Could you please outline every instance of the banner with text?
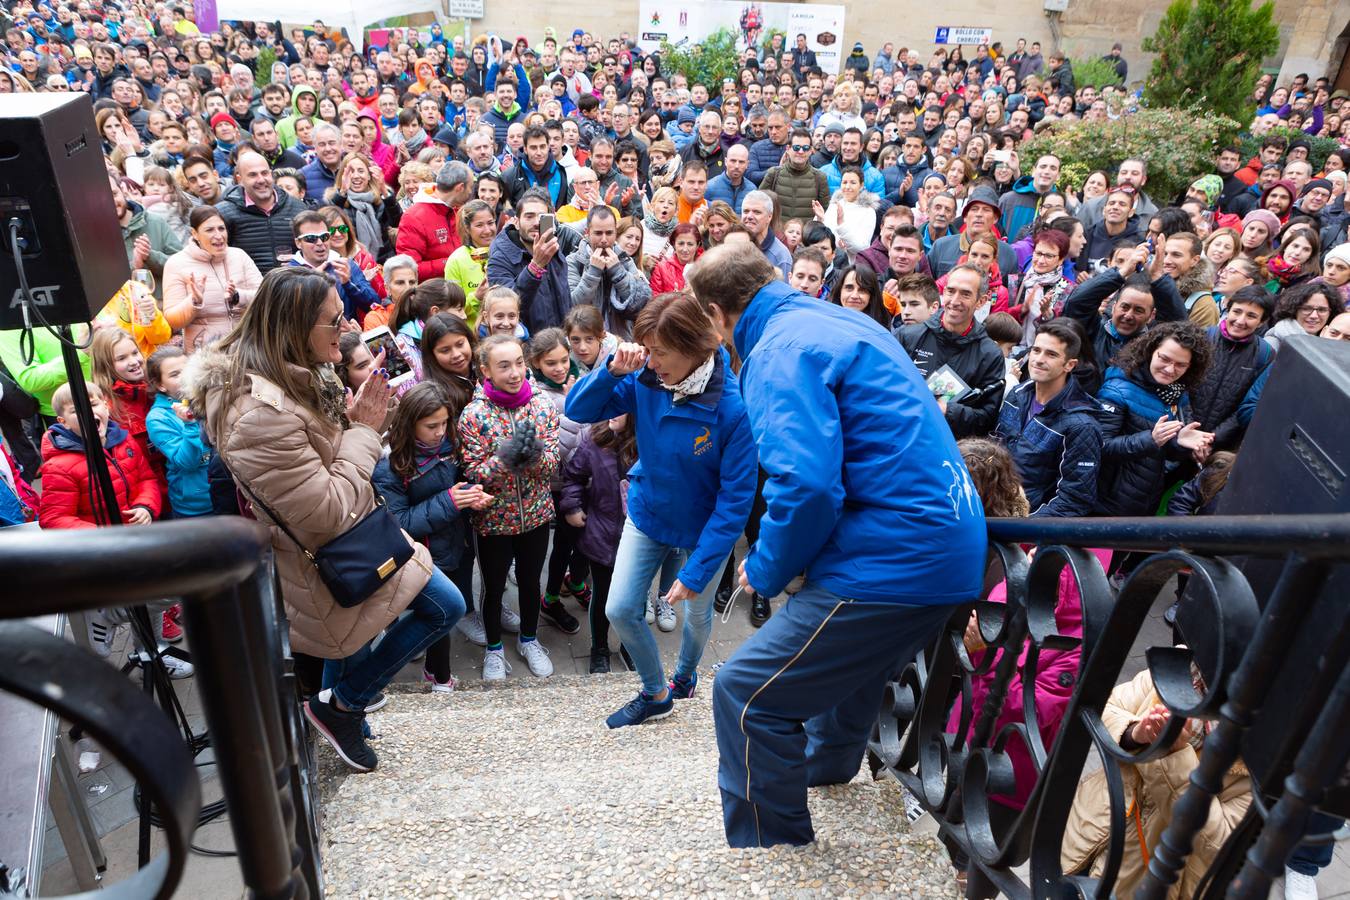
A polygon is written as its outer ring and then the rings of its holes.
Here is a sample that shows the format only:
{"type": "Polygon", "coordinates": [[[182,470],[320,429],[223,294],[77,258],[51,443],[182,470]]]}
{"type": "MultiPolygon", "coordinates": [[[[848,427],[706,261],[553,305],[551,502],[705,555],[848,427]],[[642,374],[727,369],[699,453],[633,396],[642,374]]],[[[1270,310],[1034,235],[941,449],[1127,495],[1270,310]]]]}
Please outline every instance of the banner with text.
{"type": "Polygon", "coordinates": [[[678,46],[697,43],[724,26],[738,35],[737,48],[753,46],[758,50],[765,36],[773,29],[784,31],[786,48],[795,46],[796,35],[805,34],[808,48],[815,52],[818,66],[827,73],[838,74],[844,53],[842,46],[845,10],[844,6],[765,2],[761,3],[732,0],[683,0],[673,3],[668,0],[639,0],[638,44],[647,52],[659,51],[662,41],[678,46]]]}
{"type": "Polygon", "coordinates": [[[965,46],[974,46],[991,43],[993,28],[956,26],[938,26],[936,30],[934,43],[941,45],[945,44],[965,46]]]}

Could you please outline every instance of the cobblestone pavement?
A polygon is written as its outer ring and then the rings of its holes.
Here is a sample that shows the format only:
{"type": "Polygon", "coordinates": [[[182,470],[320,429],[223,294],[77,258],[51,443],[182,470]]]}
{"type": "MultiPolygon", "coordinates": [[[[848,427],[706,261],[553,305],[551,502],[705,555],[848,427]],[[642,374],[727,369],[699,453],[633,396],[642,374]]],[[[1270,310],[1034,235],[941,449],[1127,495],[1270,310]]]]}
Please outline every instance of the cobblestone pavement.
{"type": "Polygon", "coordinates": [[[481,897],[818,896],[955,897],[952,869],[933,838],[909,833],[896,784],[870,781],[865,771],[850,784],[811,791],[811,807],[819,840],[810,847],[736,851],[725,846],[716,776],[716,751],[709,691],[703,689],[667,720],[618,731],[607,730],[602,718],[632,696],[632,675],[604,676],[556,676],[548,681],[485,687],[477,682],[454,694],[395,693],[385,709],[369,716],[381,765],[372,775],[346,776],[327,747],[321,747],[327,838],[326,869],[330,897],[481,897]]]}

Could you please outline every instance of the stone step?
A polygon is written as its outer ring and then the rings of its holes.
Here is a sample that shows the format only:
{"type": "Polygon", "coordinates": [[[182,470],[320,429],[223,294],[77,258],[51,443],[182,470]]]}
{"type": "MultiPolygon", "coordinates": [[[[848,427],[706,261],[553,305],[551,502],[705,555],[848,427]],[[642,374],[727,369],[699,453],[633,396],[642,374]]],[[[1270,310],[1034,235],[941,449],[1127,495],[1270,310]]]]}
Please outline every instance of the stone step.
{"type": "Polygon", "coordinates": [[[471,684],[451,695],[396,692],[385,709],[369,716],[380,764],[376,773],[348,776],[325,743],[319,749],[325,800],[325,870],[330,897],[483,897],[818,896],[957,897],[947,855],[931,838],[909,832],[897,785],[871,781],[865,771],[849,784],[811,791],[811,806],[818,839],[811,847],[734,850],[725,845],[716,775],[717,755],[708,685],[665,720],[634,728],[608,730],[603,719],[633,696],[635,677],[625,674],[514,680],[501,687],[471,684]]]}

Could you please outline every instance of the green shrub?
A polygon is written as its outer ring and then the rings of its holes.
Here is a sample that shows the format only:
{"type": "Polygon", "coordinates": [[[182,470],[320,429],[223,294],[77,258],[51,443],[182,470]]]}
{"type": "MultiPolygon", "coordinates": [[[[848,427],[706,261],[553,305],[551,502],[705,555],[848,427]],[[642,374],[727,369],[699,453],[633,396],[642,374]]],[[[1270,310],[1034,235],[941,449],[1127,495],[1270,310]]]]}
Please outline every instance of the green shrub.
{"type": "Polygon", "coordinates": [[[1262,60],[1278,51],[1280,30],[1273,20],[1274,4],[1269,0],[1253,10],[1251,0],[1172,0],[1154,36],[1143,40],[1143,50],[1156,54],[1146,85],[1144,99],[1149,106],[1204,110],[1237,119],[1249,116],[1248,100],[1260,73],[1262,60]]]}
{"type": "Polygon", "coordinates": [[[1214,157],[1217,147],[1231,140],[1239,127],[1236,121],[1222,116],[1172,109],[1144,109],[1132,114],[1104,122],[1076,122],[1052,125],[1018,149],[1023,170],[1029,171],[1036,158],[1049,152],[1061,160],[1061,186],[1077,188],[1091,171],[1103,168],[1112,178],[1123,158],[1141,158],[1148,162],[1148,192],[1161,205],[1183,191],[1196,177],[1214,171],[1214,157]]]}
{"type": "Polygon", "coordinates": [[[1110,85],[1119,85],[1124,82],[1116,75],[1115,64],[1096,57],[1084,59],[1072,60],[1071,65],[1076,88],[1091,86],[1098,89],[1110,85]]]}
{"type": "Polygon", "coordinates": [[[277,52],[271,47],[265,46],[260,50],[256,59],[255,85],[260,89],[266,87],[271,81],[273,64],[278,60],[277,52]]]}
{"type": "MultiPolygon", "coordinates": [[[[1309,159],[1314,172],[1321,171],[1329,154],[1340,147],[1337,139],[1313,136],[1294,128],[1277,127],[1272,129],[1267,133],[1283,135],[1289,142],[1299,139],[1305,140],[1310,144],[1309,159]]],[[[1263,136],[1245,135],[1239,144],[1243,153],[1242,160],[1244,164],[1258,154],[1263,136]]]]}
{"type": "Polygon", "coordinates": [[[722,78],[736,78],[739,70],[739,55],[736,48],[737,34],[728,28],[721,28],[699,42],[678,48],[663,41],[661,47],[662,69],[666,74],[679,73],[686,76],[691,86],[696,83],[702,84],[708,88],[711,95],[718,95],[722,78]]]}

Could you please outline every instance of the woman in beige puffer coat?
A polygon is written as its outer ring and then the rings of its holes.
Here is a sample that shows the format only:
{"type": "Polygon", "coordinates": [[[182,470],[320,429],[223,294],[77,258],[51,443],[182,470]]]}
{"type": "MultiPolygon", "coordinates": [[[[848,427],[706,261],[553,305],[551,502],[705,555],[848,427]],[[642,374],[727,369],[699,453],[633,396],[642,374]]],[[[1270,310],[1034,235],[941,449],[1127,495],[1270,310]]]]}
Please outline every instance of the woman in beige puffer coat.
{"type": "MultiPolygon", "coordinates": [[[[1165,757],[1146,762],[1118,765],[1125,785],[1126,825],[1124,857],[1112,895],[1128,898],[1142,881],[1150,858],[1172,816],[1173,806],[1187,787],[1190,774],[1197,767],[1205,723],[1196,719],[1165,757]]],[[[1099,769],[1080,782],[1066,827],[1060,860],[1065,873],[1089,872],[1098,878],[1103,873],[1110,826],[1110,801],[1104,771],[1099,769]]],[[[1203,876],[1247,810],[1251,800],[1251,777],[1240,760],[1224,776],[1222,790],[1211,804],[1206,823],[1197,834],[1178,883],[1169,890],[1169,898],[1192,898],[1203,876]]],[[[1152,738],[1165,712],[1147,669],[1130,681],[1115,687],[1102,713],[1102,721],[1111,737],[1128,750],[1141,750],[1152,738]]]]}
{"type": "Polygon", "coordinates": [[[447,632],[465,611],[462,595],[433,565],[426,547],[406,537],[415,552],[369,597],[354,608],[339,607],[307,556],[348,530],[377,507],[371,475],[383,449],[379,433],[391,398],[387,377],[376,372],[349,403],[330,366],[339,356],[342,304],[329,276],[296,266],[270,271],[237,328],[217,347],[199,354],[190,377],[192,408],[203,421],[205,432],[242,490],[259,522],[273,522],[264,505],[286,524],[303,549],[273,523],[271,537],[294,650],[327,659],[349,659],[340,681],[305,704],[308,718],[348,764],[363,772],[374,768],[377,760],[360,734],[364,709],[406,662],[447,632]],[[385,639],[371,652],[364,647],[386,628],[385,639]]]}

